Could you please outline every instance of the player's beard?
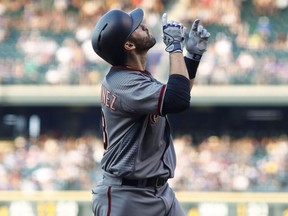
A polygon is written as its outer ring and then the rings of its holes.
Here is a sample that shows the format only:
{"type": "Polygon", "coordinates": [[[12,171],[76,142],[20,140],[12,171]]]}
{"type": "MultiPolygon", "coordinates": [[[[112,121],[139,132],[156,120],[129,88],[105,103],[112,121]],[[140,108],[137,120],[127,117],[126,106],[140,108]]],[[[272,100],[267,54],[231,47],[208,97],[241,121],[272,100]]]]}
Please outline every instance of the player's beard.
{"type": "Polygon", "coordinates": [[[156,44],[156,38],[149,34],[146,36],[148,37],[138,38],[137,39],[132,37],[131,40],[135,45],[137,51],[140,52],[144,52],[142,51],[146,52],[156,44]]]}
{"type": "Polygon", "coordinates": [[[136,43],[136,46],[137,50],[142,51],[147,51],[151,48],[156,44],[156,40],[155,37],[154,37],[150,35],[148,36],[150,37],[144,38],[142,39],[144,40],[139,40],[137,45],[136,43]]]}

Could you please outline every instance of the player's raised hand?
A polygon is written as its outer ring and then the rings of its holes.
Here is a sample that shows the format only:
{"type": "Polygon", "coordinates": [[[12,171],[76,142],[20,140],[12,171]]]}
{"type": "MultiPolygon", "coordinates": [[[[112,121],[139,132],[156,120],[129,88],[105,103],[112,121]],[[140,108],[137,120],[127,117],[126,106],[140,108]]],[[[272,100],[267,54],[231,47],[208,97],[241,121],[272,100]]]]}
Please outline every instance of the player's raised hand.
{"type": "Polygon", "coordinates": [[[186,42],[186,49],[188,53],[187,53],[186,57],[190,58],[194,60],[200,61],[201,58],[204,52],[206,51],[210,34],[203,26],[198,23],[200,23],[200,19],[196,19],[193,23],[190,30],[188,38],[186,42]]]}
{"type": "Polygon", "coordinates": [[[174,52],[182,52],[183,48],[184,35],[185,33],[184,28],[182,24],[178,22],[169,20],[168,22],[167,19],[167,15],[165,12],[162,17],[162,21],[163,39],[164,44],[165,42],[166,47],[166,51],[171,53],[174,52]]]}

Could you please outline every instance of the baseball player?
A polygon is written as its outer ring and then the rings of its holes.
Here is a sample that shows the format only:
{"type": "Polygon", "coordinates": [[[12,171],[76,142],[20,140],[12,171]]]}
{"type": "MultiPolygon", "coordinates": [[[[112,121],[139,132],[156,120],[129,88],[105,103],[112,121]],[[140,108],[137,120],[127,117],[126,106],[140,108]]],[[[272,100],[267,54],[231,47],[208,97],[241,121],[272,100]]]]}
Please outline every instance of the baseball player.
{"type": "Polygon", "coordinates": [[[101,164],[103,171],[103,178],[93,190],[93,200],[92,207],[95,216],[185,216],[184,212],[176,198],[174,193],[167,182],[169,178],[173,178],[176,162],[174,147],[168,120],[166,114],[171,113],[176,113],[187,109],[190,105],[190,92],[199,62],[206,48],[210,33],[199,24],[199,20],[194,21],[186,43],[187,55],[183,57],[183,49],[185,29],[181,23],[168,20],[165,13],[162,18],[163,30],[163,40],[166,46],[166,50],[169,54],[169,78],[166,84],[159,82],[145,69],[147,56],[147,52],[155,45],[156,41],[147,28],[142,22],[144,14],[142,9],[137,8],[129,13],[119,10],[112,10],[103,15],[95,26],[92,35],[92,45],[95,52],[112,66],[102,82],[101,99],[104,146],[105,150],[101,164]]]}

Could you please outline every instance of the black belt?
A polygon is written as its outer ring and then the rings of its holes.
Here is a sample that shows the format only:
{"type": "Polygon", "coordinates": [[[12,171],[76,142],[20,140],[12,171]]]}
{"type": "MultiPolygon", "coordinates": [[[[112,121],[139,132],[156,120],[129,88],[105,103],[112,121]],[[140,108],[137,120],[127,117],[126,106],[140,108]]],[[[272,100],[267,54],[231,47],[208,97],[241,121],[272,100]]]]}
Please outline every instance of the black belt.
{"type": "Polygon", "coordinates": [[[132,179],[122,178],[122,185],[130,186],[141,187],[160,187],[164,185],[167,182],[168,178],[164,178],[158,177],[159,178],[155,178],[139,179],[132,179]]]}

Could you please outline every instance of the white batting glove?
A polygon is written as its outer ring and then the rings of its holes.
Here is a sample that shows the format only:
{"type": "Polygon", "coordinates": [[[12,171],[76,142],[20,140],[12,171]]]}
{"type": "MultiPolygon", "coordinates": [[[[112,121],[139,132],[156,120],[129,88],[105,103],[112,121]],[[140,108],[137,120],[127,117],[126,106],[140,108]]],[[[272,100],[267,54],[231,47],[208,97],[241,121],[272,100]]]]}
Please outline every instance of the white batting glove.
{"type": "Polygon", "coordinates": [[[166,46],[166,48],[165,50],[170,53],[177,52],[182,52],[183,50],[184,35],[185,33],[183,25],[181,23],[174,21],[167,21],[167,15],[165,12],[162,17],[162,22],[163,36],[163,40],[166,46]]]}
{"type": "Polygon", "coordinates": [[[186,48],[187,52],[186,57],[191,59],[193,60],[200,61],[203,54],[206,51],[208,43],[208,40],[210,36],[210,33],[201,25],[199,25],[200,19],[196,19],[193,23],[190,31],[189,34],[188,38],[186,42],[186,48]]]}

